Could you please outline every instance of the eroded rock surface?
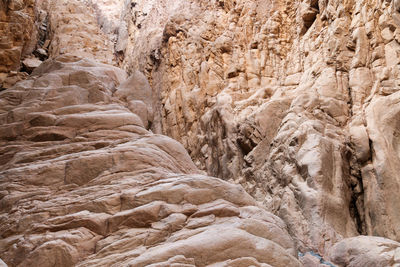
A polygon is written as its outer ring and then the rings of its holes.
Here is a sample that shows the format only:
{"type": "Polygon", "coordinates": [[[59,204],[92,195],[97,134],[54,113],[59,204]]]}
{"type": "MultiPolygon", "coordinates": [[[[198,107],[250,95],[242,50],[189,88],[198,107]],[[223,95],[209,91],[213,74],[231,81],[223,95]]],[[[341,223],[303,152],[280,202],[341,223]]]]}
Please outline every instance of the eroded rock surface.
{"type": "Polygon", "coordinates": [[[10,0],[6,1],[0,1],[0,82],[0,88],[9,88],[18,81],[26,77],[28,75],[19,72],[20,68],[20,62],[22,58],[32,53],[35,48],[36,42],[35,36],[37,32],[35,25],[35,1],[31,0],[10,0]]]}
{"type": "MultiPolygon", "coordinates": [[[[261,208],[240,186],[202,175],[192,162],[182,145],[167,137],[153,134],[145,129],[140,117],[128,109],[128,103],[119,99],[122,94],[129,95],[125,86],[119,86],[126,78],[125,72],[117,68],[71,55],[66,55],[46,62],[35,70],[32,77],[1,93],[1,121],[0,136],[1,140],[0,205],[0,256],[10,266],[153,266],[170,266],[182,264],[186,266],[227,266],[249,264],[257,266],[299,266],[294,242],[288,233],[282,220],[261,208]]],[[[127,98],[132,101],[140,87],[127,98]]],[[[136,80],[130,78],[130,85],[136,80]]]]}
{"type": "Polygon", "coordinates": [[[51,26],[50,36],[51,42],[49,48],[50,57],[55,57],[61,54],[73,54],[82,57],[94,59],[103,63],[109,64],[113,64],[115,60],[113,45],[106,35],[101,31],[97,21],[97,17],[91,7],[82,1],[70,1],[58,0],[49,2],[46,7],[49,11],[49,22],[51,26]]]}
{"type": "Polygon", "coordinates": [[[329,258],[338,266],[350,266],[348,267],[357,266],[398,266],[400,263],[400,243],[387,239],[379,237],[361,236],[357,237],[346,239],[336,244],[329,252],[329,258]]]}
{"type": "Polygon", "coordinates": [[[163,132],[184,144],[197,166],[212,175],[242,184],[247,191],[285,221],[302,251],[312,250],[322,254],[340,240],[362,234],[382,236],[399,241],[399,171],[397,112],[400,42],[399,38],[400,17],[398,1],[321,1],[282,1],[278,0],[264,1],[227,0],[209,1],[148,1],[126,1],[124,35],[118,42],[123,43],[127,33],[129,42],[124,42],[122,66],[129,71],[138,69],[145,73],[156,90],[160,92],[161,110],[156,114],[154,128],[160,120],[163,132]],[[139,40],[146,40],[148,45],[144,46],[139,40]]]}
{"type": "MultiPolygon", "coordinates": [[[[215,0],[211,1],[137,0],[36,1],[34,6],[30,1],[1,1],[0,14],[7,38],[5,52],[11,43],[20,50],[36,47],[33,55],[12,59],[6,68],[21,66],[33,73],[31,77],[0,94],[0,177],[1,216],[0,221],[0,257],[11,266],[277,266],[369,266],[397,266],[399,262],[400,218],[399,175],[399,98],[400,1],[370,0],[366,1],[310,0],[282,1],[215,0]],[[31,21],[34,9],[38,35],[29,39],[29,27],[18,35],[7,28],[12,18],[9,3],[20,3],[19,15],[25,18],[21,25],[31,21]],[[121,66],[125,71],[95,61],[121,66]],[[185,149],[176,141],[154,133],[167,135],[182,143],[185,149]],[[202,170],[225,181],[205,176],[202,170]],[[48,57],[52,59],[38,67],[39,63],[48,57]]],[[[8,87],[28,74],[10,72],[8,87]]]]}

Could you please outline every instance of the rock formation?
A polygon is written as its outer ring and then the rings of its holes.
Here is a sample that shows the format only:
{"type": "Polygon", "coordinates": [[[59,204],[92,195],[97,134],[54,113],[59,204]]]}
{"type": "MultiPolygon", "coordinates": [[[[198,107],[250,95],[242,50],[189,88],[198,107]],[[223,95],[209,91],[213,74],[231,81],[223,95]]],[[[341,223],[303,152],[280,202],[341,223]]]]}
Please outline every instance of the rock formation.
{"type": "Polygon", "coordinates": [[[172,1],[133,1],[124,8],[130,10],[120,32],[128,31],[130,41],[126,43],[122,65],[127,70],[142,70],[160,95],[161,107],[158,121],[162,123],[162,132],[174,138],[183,144],[198,167],[205,170],[211,175],[242,184],[248,192],[286,222],[301,250],[312,249],[322,254],[334,244],[344,238],[359,235],[377,235],[400,241],[399,194],[399,158],[397,150],[398,91],[400,50],[399,40],[400,8],[398,1],[309,1],[247,1],[243,0],[193,1],[172,1]],[[131,14],[141,14],[135,23],[131,14]],[[147,46],[138,40],[147,40],[147,46]]]}
{"type": "Polygon", "coordinates": [[[26,19],[17,23],[35,25],[17,33],[7,29],[0,57],[19,50],[2,65],[3,81],[16,75],[0,94],[0,257],[9,266],[394,266],[400,265],[400,183],[399,124],[400,2],[381,0],[358,1],[318,0],[219,0],[207,1],[143,0],[27,1],[1,1],[0,14],[2,25],[14,25],[15,12],[26,19]],[[32,72],[31,76],[11,87],[14,82],[27,76],[20,71],[32,72]]]}
{"type": "MultiPolygon", "coordinates": [[[[125,86],[117,87],[127,76],[121,69],[71,55],[64,55],[48,61],[35,70],[30,78],[1,93],[1,164],[1,231],[0,252],[3,260],[10,266],[147,266],[151,264],[170,266],[175,263],[202,266],[213,264],[249,264],[281,266],[300,266],[293,241],[287,232],[285,224],[277,217],[261,208],[240,186],[231,184],[218,179],[201,175],[182,146],[170,138],[148,132],[139,116],[129,110],[127,103],[118,99],[121,90],[126,90],[125,86]]],[[[139,87],[129,93],[133,96],[144,88],[139,87]]]]}
{"type": "Polygon", "coordinates": [[[32,38],[35,34],[37,30],[34,26],[35,21],[34,6],[36,1],[30,0],[4,0],[0,2],[0,59],[0,88],[9,88],[18,81],[26,77],[28,74],[19,72],[20,68],[20,62],[22,58],[32,53],[35,48],[36,42],[36,38],[32,38]]]}

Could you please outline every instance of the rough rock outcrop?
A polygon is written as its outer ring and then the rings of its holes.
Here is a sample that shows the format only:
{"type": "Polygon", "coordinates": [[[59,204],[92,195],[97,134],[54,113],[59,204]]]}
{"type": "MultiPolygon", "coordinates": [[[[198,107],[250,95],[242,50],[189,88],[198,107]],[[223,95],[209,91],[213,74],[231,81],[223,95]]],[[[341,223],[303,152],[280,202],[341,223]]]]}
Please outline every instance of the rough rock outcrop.
{"type": "Polygon", "coordinates": [[[400,16],[399,1],[339,1],[335,0],[259,1],[232,0],[204,1],[166,1],[127,1],[125,9],[126,19],[121,32],[127,32],[129,37],[123,48],[124,54],[122,65],[127,71],[138,69],[145,73],[160,96],[162,108],[153,121],[162,122],[162,132],[183,143],[198,167],[215,176],[241,183],[247,191],[285,221],[302,251],[313,250],[323,254],[333,245],[344,238],[364,234],[381,236],[400,241],[399,176],[397,96],[399,86],[400,16]],[[145,45],[138,40],[147,40],[145,45]]]}
{"type": "Polygon", "coordinates": [[[113,64],[115,60],[114,52],[112,42],[107,38],[106,34],[101,31],[97,22],[96,16],[90,6],[86,5],[83,1],[69,1],[58,0],[56,1],[50,1],[45,7],[49,10],[50,40],[49,53],[50,57],[55,57],[61,54],[71,54],[87,58],[95,59],[103,63],[109,64],[113,64]]]}
{"type": "Polygon", "coordinates": [[[0,86],[4,89],[9,88],[17,82],[24,79],[40,64],[36,62],[46,60],[49,56],[53,58],[61,54],[74,54],[82,57],[91,58],[107,64],[115,64],[115,59],[112,41],[99,28],[96,15],[91,6],[80,1],[18,0],[0,1],[0,32],[1,36],[0,45],[0,86]]]}
{"type": "Polygon", "coordinates": [[[19,73],[21,59],[35,50],[36,38],[32,38],[36,33],[37,31],[35,27],[35,1],[31,0],[5,0],[0,2],[0,84],[0,88],[9,88],[18,81],[26,77],[27,75],[23,73],[19,73]]]}
{"type": "MultiPolygon", "coordinates": [[[[210,265],[227,266],[249,264],[259,266],[301,266],[297,259],[295,244],[287,232],[285,224],[277,217],[266,211],[239,186],[230,184],[222,180],[201,175],[182,146],[168,137],[152,134],[145,129],[142,120],[127,108],[128,104],[113,96],[129,95],[126,86],[119,86],[126,77],[125,72],[117,68],[71,55],[66,55],[46,62],[36,69],[31,77],[0,94],[1,117],[0,137],[1,141],[0,204],[0,256],[10,266],[151,266],[171,266],[175,265],[196,266],[206,266],[210,265]]],[[[131,87],[130,96],[141,95],[142,86],[131,87]]],[[[136,75],[128,81],[134,85],[136,75]]],[[[137,84],[141,85],[141,80],[136,80],[137,84]]]]}
{"type": "MultiPolygon", "coordinates": [[[[0,237],[0,257],[11,266],[287,266],[398,266],[400,233],[399,122],[400,1],[278,0],[235,0],[189,1],[163,0],[39,1],[1,1],[0,12],[2,25],[10,25],[13,3],[21,3],[18,15],[24,17],[21,26],[32,20],[32,12],[36,9],[36,25],[47,25],[29,40],[29,26],[23,34],[5,30],[6,55],[11,43],[23,53],[2,67],[21,66],[33,76],[0,93],[0,237]],[[30,54],[34,50],[33,55],[40,60],[51,58],[36,69],[39,62],[30,54]],[[189,153],[176,141],[154,133],[167,135],[181,142],[189,153]],[[126,71],[93,60],[121,66],[126,71]],[[205,176],[202,170],[225,180],[205,176]]],[[[20,79],[20,72],[11,73],[7,88],[20,79]]]]}
{"type": "Polygon", "coordinates": [[[346,266],[350,267],[363,266],[398,266],[400,263],[400,243],[387,239],[379,237],[374,237],[361,236],[357,237],[346,239],[336,244],[330,251],[328,256],[332,262],[339,266],[346,266]]]}

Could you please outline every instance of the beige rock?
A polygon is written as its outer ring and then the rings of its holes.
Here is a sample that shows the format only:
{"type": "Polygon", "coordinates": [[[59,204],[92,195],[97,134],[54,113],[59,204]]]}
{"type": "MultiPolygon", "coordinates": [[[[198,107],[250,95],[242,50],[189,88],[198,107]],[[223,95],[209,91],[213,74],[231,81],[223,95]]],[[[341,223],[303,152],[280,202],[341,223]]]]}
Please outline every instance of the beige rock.
{"type": "Polygon", "coordinates": [[[162,123],[162,131],[183,144],[198,167],[213,175],[242,184],[246,190],[286,222],[301,251],[314,251],[322,255],[339,240],[361,234],[378,235],[399,241],[395,190],[399,185],[395,168],[398,164],[395,118],[396,106],[393,101],[397,93],[399,74],[397,66],[399,14],[397,1],[351,1],[244,1],[190,1],[181,1],[135,1],[133,12],[150,15],[140,17],[140,30],[129,14],[122,17],[124,30],[118,42],[124,44],[123,67],[131,72],[139,70],[147,76],[155,92],[161,94],[161,105],[156,104],[153,130],[158,130],[158,122],[162,123]]]}
{"type": "Polygon", "coordinates": [[[399,257],[396,247],[399,240],[398,191],[398,117],[400,18],[398,1],[317,1],[311,0],[277,1],[197,1],[154,0],[119,1],[35,1],[39,40],[26,38],[30,28],[22,28],[33,16],[33,1],[14,0],[0,3],[0,29],[7,37],[0,42],[0,58],[5,58],[0,77],[5,91],[0,94],[0,158],[2,175],[0,231],[2,236],[0,257],[11,265],[156,266],[295,266],[301,263],[294,257],[300,252],[302,263],[307,266],[329,265],[328,259],[339,265],[396,265],[399,257]],[[10,69],[18,70],[21,59],[37,48],[42,49],[52,58],[33,71],[33,77],[9,88],[24,77],[18,72],[10,73],[10,69]],[[153,134],[166,134],[182,143],[197,166],[209,174],[240,184],[256,201],[238,186],[200,174],[182,146],[167,137],[153,134]],[[82,56],[111,64],[119,64],[131,76],[127,81],[125,71],[81,58],[82,56]],[[358,235],[376,235],[392,239],[377,239],[358,235]],[[43,263],[41,254],[50,259],[43,263]]]}
{"type": "Polygon", "coordinates": [[[400,243],[387,239],[379,237],[360,236],[352,238],[345,239],[334,246],[329,252],[329,259],[338,266],[397,266],[400,262],[399,254],[400,248],[400,243]]]}
{"type": "Polygon", "coordinates": [[[35,70],[31,77],[0,93],[1,109],[0,160],[2,164],[0,168],[0,256],[10,266],[184,266],[188,264],[193,266],[222,265],[227,266],[250,263],[262,266],[301,266],[297,258],[295,245],[282,220],[258,206],[257,202],[240,186],[200,174],[181,144],[165,136],[155,135],[146,130],[138,116],[125,107],[130,99],[148,100],[149,87],[142,74],[139,79],[130,78],[125,82],[126,75],[121,69],[71,55],[65,55],[47,61],[35,70]]]}
{"type": "Polygon", "coordinates": [[[397,132],[398,126],[398,119],[399,105],[397,99],[399,92],[385,97],[379,96],[375,96],[366,110],[367,128],[371,144],[371,161],[363,169],[363,181],[365,185],[365,197],[367,216],[366,221],[369,232],[374,235],[385,236],[395,240],[399,240],[400,222],[399,220],[398,207],[399,202],[397,193],[399,189],[398,171],[399,165],[396,163],[399,161],[397,132]]]}
{"type": "Polygon", "coordinates": [[[42,62],[41,60],[34,58],[26,58],[26,59],[22,61],[22,63],[25,69],[30,73],[36,68],[39,67],[42,62]]]}
{"type": "Polygon", "coordinates": [[[49,24],[51,25],[49,55],[51,58],[64,54],[72,54],[77,56],[95,59],[103,63],[110,64],[115,64],[115,57],[113,54],[113,45],[106,35],[100,30],[96,16],[90,6],[81,1],[68,1],[59,0],[50,2],[47,8],[51,11],[49,14],[49,24]]]}
{"type": "Polygon", "coordinates": [[[154,114],[153,103],[153,94],[152,89],[149,84],[147,78],[143,74],[138,71],[136,71],[123,83],[118,87],[114,94],[118,98],[128,103],[128,108],[134,113],[139,115],[147,129],[153,121],[154,114]]]}

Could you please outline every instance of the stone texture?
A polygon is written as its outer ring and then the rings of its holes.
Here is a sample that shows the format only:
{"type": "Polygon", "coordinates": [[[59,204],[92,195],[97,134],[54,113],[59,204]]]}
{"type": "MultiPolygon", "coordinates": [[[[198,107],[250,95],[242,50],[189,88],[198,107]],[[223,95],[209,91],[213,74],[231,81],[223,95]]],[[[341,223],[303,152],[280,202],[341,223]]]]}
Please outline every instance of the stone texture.
{"type": "Polygon", "coordinates": [[[102,31],[107,34],[110,39],[114,44],[117,40],[118,33],[121,26],[121,23],[125,23],[121,19],[122,11],[125,1],[121,0],[85,0],[86,5],[92,7],[98,23],[102,31]]]}
{"type": "Polygon", "coordinates": [[[31,73],[35,68],[39,67],[42,63],[42,61],[36,58],[27,58],[22,61],[22,66],[23,64],[24,69],[26,69],[28,73],[31,73]]]}
{"type": "Polygon", "coordinates": [[[72,54],[83,57],[95,59],[103,63],[114,64],[116,59],[114,55],[113,42],[100,28],[93,7],[83,1],[65,1],[59,0],[55,1],[43,0],[12,0],[0,2],[0,32],[1,36],[0,45],[0,82],[1,88],[9,88],[17,82],[24,79],[27,73],[31,73],[33,69],[39,65],[38,60],[43,61],[49,57],[53,58],[61,54],[72,54]]]}
{"type": "Polygon", "coordinates": [[[379,237],[361,236],[357,237],[346,239],[336,244],[329,252],[329,258],[338,266],[350,266],[348,267],[357,266],[398,266],[400,263],[400,243],[387,239],[379,237]]]}
{"type": "Polygon", "coordinates": [[[1,93],[0,166],[0,256],[10,266],[159,266],[168,266],[185,263],[197,266],[243,264],[247,262],[259,266],[302,266],[296,258],[296,247],[282,220],[263,209],[240,187],[215,178],[204,176],[194,165],[181,144],[167,137],[148,132],[139,116],[129,110],[127,101],[143,100],[144,93],[149,88],[143,75],[134,83],[132,76],[127,82],[138,90],[126,91],[125,72],[118,68],[70,55],[65,55],[47,61],[35,70],[30,78],[1,93]]]}
{"type": "Polygon", "coordinates": [[[400,15],[397,1],[311,1],[307,0],[285,1],[276,0],[266,1],[225,0],[211,1],[165,1],[126,1],[118,41],[123,52],[122,65],[129,73],[139,69],[147,76],[155,91],[160,93],[160,104],[156,106],[153,131],[162,132],[182,143],[198,167],[209,174],[242,184],[248,192],[286,222],[301,252],[312,250],[323,256],[337,241],[362,234],[383,236],[399,241],[399,187],[397,142],[397,92],[399,76],[398,64],[400,15]]]}
{"type": "Polygon", "coordinates": [[[11,71],[19,71],[20,67],[20,60],[27,55],[33,52],[35,44],[35,40],[36,28],[34,27],[35,23],[35,1],[29,0],[9,0],[0,2],[0,82],[0,88],[8,88],[21,79],[14,79],[9,76],[15,77],[14,73],[10,74],[11,71]]]}
{"type": "Polygon", "coordinates": [[[49,13],[50,35],[51,42],[49,48],[49,57],[55,57],[62,54],[73,54],[77,56],[94,59],[103,63],[109,64],[113,64],[115,60],[112,43],[105,34],[100,29],[94,11],[82,1],[68,1],[58,0],[49,2],[47,7],[51,12],[49,13]]]}
{"type": "MultiPolygon", "coordinates": [[[[25,44],[14,44],[8,54],[26,46],[28,54],[13,56],[6,65],[15,67],[30,53],[42,60],[51,59],[35,69],[29,79],[10,87],[27,75],[17,70],[0,73],[3,88],[9,88],[0,94],[0,176],[1,215],[0,220],[0,257],[11,266],[296,266],[397,266],[400,235],[398,123],[399,53],[400,1],[276,0],[240,0],[186,1],[166,0],[36,1],[34,6],[16,0],[1,2],[1,21],[10,22],[9,10],[20,10],[31,19],[34,9],[38,36],[24,39],[25,44]],[[109,65],[95,63],[92,59],[122,67],[127,73],[109,65]],[[156,134],[166,134],[184,145],[164,136],[156,134]]],[[[18,34],[22,32],[7,31],[7,40],[18,34]]]]}

